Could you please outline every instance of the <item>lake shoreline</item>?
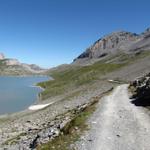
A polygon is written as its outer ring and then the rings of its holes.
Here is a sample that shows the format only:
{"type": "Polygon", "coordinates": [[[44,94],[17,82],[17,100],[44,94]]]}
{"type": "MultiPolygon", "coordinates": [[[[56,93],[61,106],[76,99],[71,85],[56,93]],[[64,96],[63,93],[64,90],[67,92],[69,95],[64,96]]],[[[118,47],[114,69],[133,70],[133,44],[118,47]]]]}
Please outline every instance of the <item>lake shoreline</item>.
{"type": "Polygon", "coordinates": [[[6,78],[12,78],[10,77],[17,78],[22,78],[26,77],[24,78],[29,77],[29,78],[32,77],[47,77],[47,79],[44,79],[44,80],[33,83],[32,84],[32,85],[28,87],[31,87],[36,88],[42,90],[36,94],[36,99],[33,103],[29,104],[26,108],[21,110],[21,109],[17,111],[5,113],[1,113],[0,115],[0,119],[3,118],[5,118],[13,115],[14,114],[18,114],[24,112],[28,112],[29,111],[29,107],[32,105],[37,104],[42,104],[42,99],[41,101],[40,93],[45,90],[45,89],[38,85],[37,86],[38,83],[47,81],[51,80],[51,77],[47,76],[0,76],[1,77],[5,79],[6,78]]]}
{"type": "MultiPolygon", "coordinates": [[[[9,115],[9,116],[6,121],[6,118],[0,119],[0,130],[1,128],[0,135],[0,145],[4,143],[4,145],[2,145],[2,148],[14,149],[18,149],[19,145],[25,148],[25,147],[29,147],[32,142],[36,139],[37,135],[41,135],[40,140],[44,142],[46,140],[48,143],[49,139],[46,134],[50,131],[50,135],[54,130],[55,135],[54,136],[59,134],[60,132],[56,126],[60,126],[62,129],[66,124],[66,123],[70,121],[69,117],[73,115],[75,110],[81,109],[86,107],[87,106],[103,93],[108,91],[109,90],[113,87],[109,84],[105,83],[105,87],[106,88],[99,88],[99,84],[95,86],[93,86],[92,90],[83,92],[82,94],[81,92],[77,99],[77,97],[73,97],[70,99],[68,99],[66,94],[62,95],[60,96],[62,97],[54,97],[43,102],[46,104],[53,102],[53,103],[42,109],[31,111],[33,110],[28,110],[9,115]],[[16,137],[20,137],[18,138],[16,140],[16,137]],[[1,132],[2,130],[3,134],[1,132]]],[[[101,85],[104,84],[104,83],[101,83],[101,85]]]]}

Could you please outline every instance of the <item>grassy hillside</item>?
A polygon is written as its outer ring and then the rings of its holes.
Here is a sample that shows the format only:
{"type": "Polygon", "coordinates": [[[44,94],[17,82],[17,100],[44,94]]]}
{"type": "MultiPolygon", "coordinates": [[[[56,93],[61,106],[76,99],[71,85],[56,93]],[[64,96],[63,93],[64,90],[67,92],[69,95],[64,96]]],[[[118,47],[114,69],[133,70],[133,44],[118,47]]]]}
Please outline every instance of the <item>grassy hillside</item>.
{"type": "Polygon", "coordinates": [[[104,75],[108,73],[116,70],[122,67],[130,64],[141,58],[143,58],[148,55],[150,55],[150,52],[145,52],[141,53],[138,53],[135,55],[122,54],[118,54],[117,56],[111,58],[107,58],[106,60],[99,61],[91,65],[87,66],[76,66],[70,65],[63,69],[56,69],[47,74],[51,76],[55,79],[54,80],[40,83],[38,85],[44,88],[45,89],[41,94],[43,100],[54,96],[57,96],[72,90],[77,89],[82,86],[84,86],[88,84],[91,84],[98,81],[102,75],[104,75]]]}
{"type": "Polygon", "coordinates": [[[97,81],[101,75],[105,75],[107,73],[117,69],[121,67],[123,65],[121,64],[106,64],[99,62],[96,63],[90,66],[78,67],[80,66],[70,66],[70,68],[66,70],[62,71],[54,71],[51,73],[50,74],[55,80],[50,81],[37,84],[45,89],[46,90],[41,93],[43,99],[49,98],[49,97],[58,95],[68,91],[68,90],[72,90],[81,86],[92,83],[97,81]]]}

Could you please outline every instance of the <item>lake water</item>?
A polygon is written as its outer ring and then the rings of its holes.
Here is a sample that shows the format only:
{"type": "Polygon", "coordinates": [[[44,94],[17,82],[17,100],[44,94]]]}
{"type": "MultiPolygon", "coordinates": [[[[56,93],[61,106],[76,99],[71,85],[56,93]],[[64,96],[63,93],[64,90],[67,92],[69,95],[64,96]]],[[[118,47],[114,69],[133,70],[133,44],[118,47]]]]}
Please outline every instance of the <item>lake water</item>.
{"type": "Polygon", "coordinates": [[[33,77],[0,77],[0,115],[3,114],[7,114],[20,111],[26,109],[31,105],[37,101],[38,97],[38,92],[39,94],[42,90],[41,88],[33,86],[37,83],[51,79],[45,76],[35,77],[35,76],[33,77]]]}

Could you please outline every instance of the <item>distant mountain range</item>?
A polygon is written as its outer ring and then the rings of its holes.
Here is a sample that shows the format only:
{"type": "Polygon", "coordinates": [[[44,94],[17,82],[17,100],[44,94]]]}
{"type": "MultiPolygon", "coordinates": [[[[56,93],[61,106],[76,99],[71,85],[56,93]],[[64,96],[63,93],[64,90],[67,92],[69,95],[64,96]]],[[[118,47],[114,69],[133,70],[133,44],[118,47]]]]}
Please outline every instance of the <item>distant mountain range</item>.
{"type": "Polygon", "coordinates": [[[0,53],[0,75],[27,75],[40,74],[44,72],[46,70],[34,64],[27,64],[19,62],[17,59],[8,58],[7,59],[3,53],[0,53]]]}
{"type": "Polygon", "coordinates": [[[80,55],[76,58],[74,59],[73,64],[84,65],[88,65],[86,64],[92,63],[96,61],[104,59],[109,57],[120,53],[131,54],[135,54],[140,52],[141,51],[145,51],[150,50],[150,27],[143,32],[144,33],[138,34],[124,31],[114,32],[108,35],[107,35],[100,39],[96,41],[93,45],[88,48],[80,55]]]}
{"type": "MultiPolygon", "coordinates": [[[[128,57],[142,53],[146,51],[150,51],[150,28],[147,28],[143,33],[139,34],[129,32],[125,31],[112,32],[112,33],[105,36],[96,41],[93,45],[88,48],[81,54],[76,58],[75,58],[71,64],[72,65],[77,65],[81,66],[90,65],[98,61],[103,60],[107,63],[108,62],[122,63],[122,62],[127,60],[125,55],[129,55],[126,57],[128,57]]],[[[49,69],[48,71],[34,64],[25,64],[20,62],[16,59],[6,58],[3,53],[0,53],[0,75],[24,75],[37,74],[41,74],[49,72],[49,69]]],[[[71,66],[66,64],[67,65],[62,65],[55,68],[50,69],[50,71],[60,69],[58,70],[63,70],[69,66],[71,66]]]]}

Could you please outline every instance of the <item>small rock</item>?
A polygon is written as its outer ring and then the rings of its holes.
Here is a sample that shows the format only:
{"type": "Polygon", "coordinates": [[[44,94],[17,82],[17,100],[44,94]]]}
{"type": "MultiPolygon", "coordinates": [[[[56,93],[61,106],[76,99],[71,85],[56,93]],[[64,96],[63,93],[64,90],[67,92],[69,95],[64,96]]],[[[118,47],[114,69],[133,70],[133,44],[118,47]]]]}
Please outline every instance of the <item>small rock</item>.
{"type": "Polygon", "coordinates": [[[91,142],[94,141],[90,139],[87,141],[91,142]]]}
{"type": "Polygon", "coordinates": [[[115,136],[120,137],[122,137],[118,134],[115,136]]]}
{"type": "Polygon", "coordinates": [[[78,130],[78,127],[73,128],[76,130],[78,130]]]}

